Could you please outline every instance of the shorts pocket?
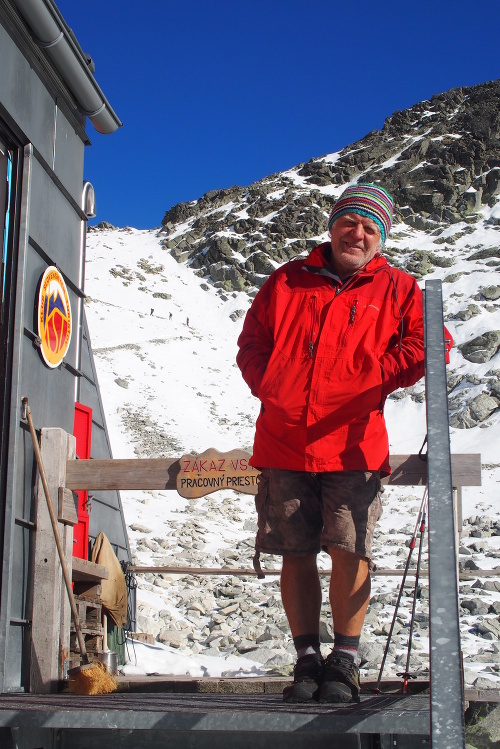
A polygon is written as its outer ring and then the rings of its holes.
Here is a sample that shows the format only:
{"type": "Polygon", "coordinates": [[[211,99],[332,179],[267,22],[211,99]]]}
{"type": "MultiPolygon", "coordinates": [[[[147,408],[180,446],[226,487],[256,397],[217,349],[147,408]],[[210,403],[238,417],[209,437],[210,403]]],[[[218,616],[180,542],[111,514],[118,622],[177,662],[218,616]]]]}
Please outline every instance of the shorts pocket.
{"type": "Polygon", "coordinates": [[[258,537],[261,531],[266,532],[266,528],[269,529],[268,517],[269,509],[269,489],[270,479],[268,469],[263,468],[257,479],[258,485],[258,490],[255,496],[255,505],[257,513],[258,537]]]}

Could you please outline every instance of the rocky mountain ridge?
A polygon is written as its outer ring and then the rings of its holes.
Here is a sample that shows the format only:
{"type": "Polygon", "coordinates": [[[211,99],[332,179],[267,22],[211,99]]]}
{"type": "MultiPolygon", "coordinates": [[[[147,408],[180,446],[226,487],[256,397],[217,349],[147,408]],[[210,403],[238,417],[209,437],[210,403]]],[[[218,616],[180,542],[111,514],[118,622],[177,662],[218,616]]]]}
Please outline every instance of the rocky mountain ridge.
{"type": "MultiPolygon", "coordinates": [[[[394,231],[398,232],[398,223],[432,233],[438,246],[444,240],[443,231],[453,224],[465,224],[462,231],[472,230],[482,206],[494,206],[500,189],[500,80],[472,87],[454,89],[388,117],[381,131],[374,131],[335,154],[313,159],[287,172],[270,176],[245,188],[237,187],[209,192],[197,201],[177,204],[165,213],[162,224],[165,245],[179,261],[186,262],[202,276],[223,290],[244,290],[253,293],[276,266],[310,249],[324,233],[328,214],[337,196],[349,182],[370,181],[382,184],[393,194],[398,208],[394,231]]],[[[441,258],[430,251],[411,260],[409,270],[419,276],[426,275],[441,258]]],[[[400,261],[404,268],[410,261],[404,256],[400,261]]]]}

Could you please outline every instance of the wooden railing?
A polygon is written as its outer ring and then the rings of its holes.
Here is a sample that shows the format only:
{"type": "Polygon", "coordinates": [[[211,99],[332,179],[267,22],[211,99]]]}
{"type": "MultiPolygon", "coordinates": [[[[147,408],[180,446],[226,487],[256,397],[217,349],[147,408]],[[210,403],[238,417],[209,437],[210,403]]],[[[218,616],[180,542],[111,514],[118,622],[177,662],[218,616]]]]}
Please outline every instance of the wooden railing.
{"type": "MultiPolygon", "coordinates": [[[[243,493],[255,494],[257,487],[253,479],[259,473],[248,465],[249,454],[241,450],[224,453],[211,449],[197,456],[192,455],[174,458],[84,460],[68,460],[66,466],[66,488],[76,490],[176,490],[184,496],[199,496],[223,489],[233,488],[243,493]],[[219,485],[200,487],[208,490],[195,494],[180,486],[183,478],[215,478],[219,476],[226,479],[219,485]],[[250,479],[248,484],[229,483],[234,478],[250,479]],[[241,462],[234,468],[230,465],[237,460],[241,462]],[[210,470],[211,461],[215,466],[210,470]],[[204,463],[200,470],[200,461],[204,463]]],[[[424,486],[427,481],[427,464],[425,459],[415,454],[389,456],[392,474],[381,481],[385,485],[424,486]]],[[[452,481],[455,488],[481,485],[481,469],[480,454],[454,454],[452,458],[452,481]]]]}
{"type": "MultiPolygon", "coordinates": [[[[256,494],[258,471],[249,465],[250,455],[242,450],[234,450],[224,454],[212,448],[199,455],[186,455],[179,458],[86,460],[68,460],[66,467],[66,490],[175,490],[184,497],[199,497],[224,489],[233,489],[242,493],[256,494]]],[[[481,463],[479,454],[454,454],[452,458],[452,476],[455,498],[456,529],[459,535],[462,526],[461,509],[461,491],[463,486],[477,486],[481,484],[481,463]]],[[[424,455],[390,455],[391,475],[383,479],[382,484],[390,486],[425,486],[427,481],[427,464],[424,455]]],[[[207,575],[238,575],[242,576],[262,574],[262,570],[252,569],[163,566],[155,568],[131,565],[129,571],[143,573],[152,571],[180,574],[207,575]]],[[[402,574],[401,570],[381,569],[373,572],[377,575],[394,576],[402,574]]],[[[279,568],[265,570],[266,575],[280,574],[279,568]]]]}

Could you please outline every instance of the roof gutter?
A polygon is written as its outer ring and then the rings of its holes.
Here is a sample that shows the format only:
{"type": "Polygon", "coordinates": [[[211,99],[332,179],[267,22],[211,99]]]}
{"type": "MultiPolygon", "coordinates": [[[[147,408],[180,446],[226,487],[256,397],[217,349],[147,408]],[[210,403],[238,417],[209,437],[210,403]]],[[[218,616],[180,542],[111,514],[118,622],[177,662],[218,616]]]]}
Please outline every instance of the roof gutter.
{"type": "Polygon", "coordinates": [[[79,109],[91,121],[98,132],[108,134],[115,132],[122,124],[98,85],[93,75],[93,65],[91,59],[83,52],[70,28],[66,24],[55,3],[50,0],[11,0],[31,29],[33,41],[47,54],[76,100],[79,109]]]}

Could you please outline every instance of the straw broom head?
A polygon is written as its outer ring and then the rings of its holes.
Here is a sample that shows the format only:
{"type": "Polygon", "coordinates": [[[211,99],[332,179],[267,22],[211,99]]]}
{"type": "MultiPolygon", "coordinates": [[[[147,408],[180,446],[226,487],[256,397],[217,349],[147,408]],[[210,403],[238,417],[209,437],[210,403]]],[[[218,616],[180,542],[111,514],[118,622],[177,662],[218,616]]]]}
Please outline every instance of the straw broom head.
{"type": "Polygon", "coordinates": [[[94,695],[107,694],[117,690],[117,682],[109,673],[103,664],[97,661],[71,670],[69,674],[68,691],[74,694],[85,695],[94,695]]]}

